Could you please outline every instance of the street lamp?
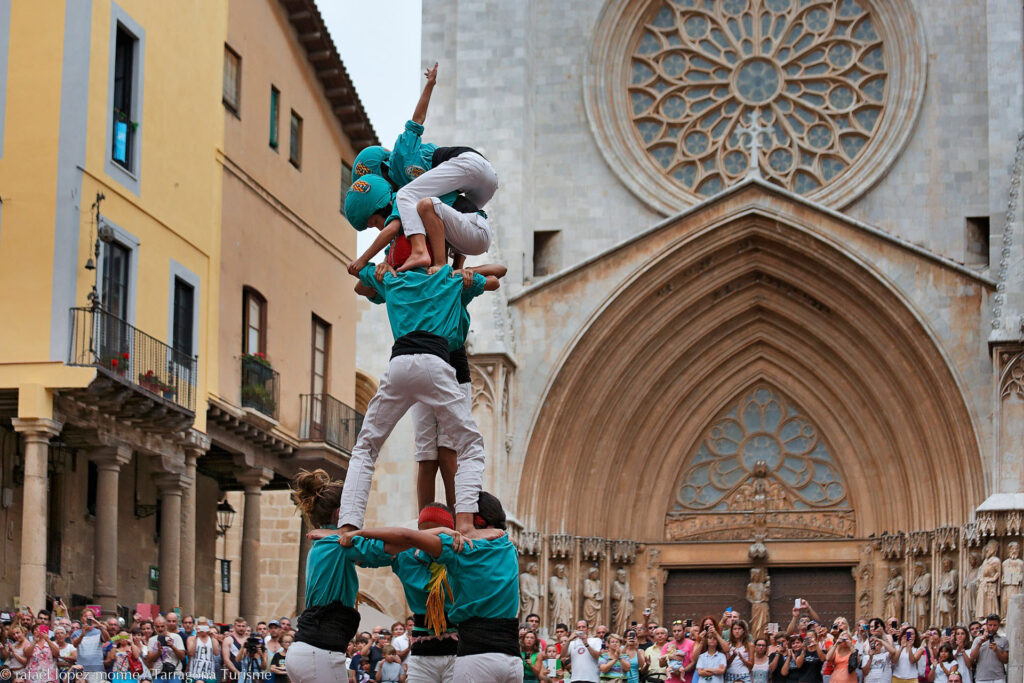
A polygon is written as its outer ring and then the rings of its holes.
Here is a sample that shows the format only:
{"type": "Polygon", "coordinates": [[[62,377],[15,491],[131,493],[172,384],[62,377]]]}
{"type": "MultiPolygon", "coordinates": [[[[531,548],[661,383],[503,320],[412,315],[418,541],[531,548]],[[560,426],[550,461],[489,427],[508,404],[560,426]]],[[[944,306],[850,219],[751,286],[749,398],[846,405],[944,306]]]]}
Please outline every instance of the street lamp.
{"type": "Polygon", "coordinates": [[[227,531],[231,528],[236,511],[225,498],[217,505],[217,521],[218,535],[226,536],[227,531]]]}
{"type": "Polygon", "coordinates": [[[230,590],[230,562],[227,558],[226,537],[227,531],[231,528],[236,511],[225,498],[217,504],[217,532],[223,539],[223,556],[220,560],[222,603],[222,621],[227,621],[226,604],[226,595],[230,590]]]}

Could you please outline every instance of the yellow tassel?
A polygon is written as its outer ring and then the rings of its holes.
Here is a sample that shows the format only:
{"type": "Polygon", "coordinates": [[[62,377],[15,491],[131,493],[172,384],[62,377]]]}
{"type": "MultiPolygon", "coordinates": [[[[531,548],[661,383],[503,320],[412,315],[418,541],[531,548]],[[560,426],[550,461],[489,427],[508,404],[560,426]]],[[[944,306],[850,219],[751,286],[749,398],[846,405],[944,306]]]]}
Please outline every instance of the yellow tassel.
{"type": "Polygon", "coordinates": [[[435,563],[430,563],[431,580],[428,584],[428,595],[426,603],[426,627],[432,631],[438,637],[447,631],[444,606],[446,594],[448,599],[453,601],[453,595],[447,579],[447,574],[445,566],[435,563]]]}

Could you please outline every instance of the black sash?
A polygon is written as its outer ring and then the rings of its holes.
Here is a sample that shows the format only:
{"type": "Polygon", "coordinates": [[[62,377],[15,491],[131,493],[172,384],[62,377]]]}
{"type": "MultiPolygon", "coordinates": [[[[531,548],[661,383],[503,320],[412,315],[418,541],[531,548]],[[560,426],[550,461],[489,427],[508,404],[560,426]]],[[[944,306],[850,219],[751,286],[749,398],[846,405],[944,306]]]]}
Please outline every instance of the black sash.
{"type": "Polygon", "coordinates": [[[477,654],[505,654],[515,657],[520,657],[520,649],[518,635],[518,621],[513,618],[478,618],[469,619],[459,624],[458,629],[459,635],[458,656],[465,656],[477,654]]]}
{"type": "Polygon", "coordinates": [[[360,615],[354,608],[343,605],[337,601],[326,605],[308,608],[297,618],[297,629],[294,642],[303,642],[320,649],[339,652],[345,652],[349,643],[356,634],[360,621],[360,615]]]}
{"type": "Polygon", "coordinates": [[[391,358],[406,355],[427,354],[436,356],[448,363],[450,362],[450,354],[447,341],[444,337],[423,331],[414,331],[398,338],[393,345],[391,358]]]}
{"type": "Polygon", "coordinates": [[[421,614],[413,614],[415,624],[411,635],[411,654],[420,657],[427,657],[456,655],[458,650],[458,638],[454,626],[446,614],[445,619],[449,626],[450,631],[438,636],[426,627],[426,616],[421,614]]]}

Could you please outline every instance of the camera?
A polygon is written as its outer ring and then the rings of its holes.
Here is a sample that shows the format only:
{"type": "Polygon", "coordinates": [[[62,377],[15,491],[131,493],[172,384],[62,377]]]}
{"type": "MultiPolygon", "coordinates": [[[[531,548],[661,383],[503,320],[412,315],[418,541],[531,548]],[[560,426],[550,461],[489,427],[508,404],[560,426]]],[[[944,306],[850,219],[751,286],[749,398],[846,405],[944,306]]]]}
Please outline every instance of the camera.
{"type": "Polygon", "coordinates": [[[992,634],[988,636],[988,639],[990,643],[994,643],[996,638],[995,634],[992,634]]]}
{"type": "Polygon", "coordinates": [[[245,650],[251,655],[257,653],[262,647],[263,643],[261,638],[257,636],[249,636],[244,645],[245,650]]]}
{"type": "Polygon", "coordinates": [[[693,623],[693,619],[686,619],[684,623],[685,628],[686,627],[692,627],[693,623]]]}

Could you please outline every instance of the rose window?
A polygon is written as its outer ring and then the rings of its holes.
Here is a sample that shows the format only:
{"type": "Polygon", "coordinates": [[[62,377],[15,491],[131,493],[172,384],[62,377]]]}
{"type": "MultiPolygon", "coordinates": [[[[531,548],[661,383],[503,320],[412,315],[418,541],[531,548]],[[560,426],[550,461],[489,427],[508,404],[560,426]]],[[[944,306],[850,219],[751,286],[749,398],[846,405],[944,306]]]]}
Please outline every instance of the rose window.
{"type": "Polygon", "coordinates": [[[588,111],[603,152],[628,186],[661,210],[677,209],[724,190],[755,171],[771,182],[817,201],[849,200],[870,185],[898,153],[910,131],[923,94],[925,58],[910,0],[627,0],[609,0],[598,26],[586,87],[588,111]]]}
{"type": "Polygon", "coordinates": [[[849,506],[846,489],[829,448],[816,426],[793,404],[772,388],[761,385],[745,394],[711,425],[692,456],[677,494],[676,508],[687,510],[727,510],[729,499],[751,487],[751,482],[760,476],[768,483],[767,488],[778,493],[774,496],[776,507],[784,499],[786,509],[803,510],[849,506]]]}

